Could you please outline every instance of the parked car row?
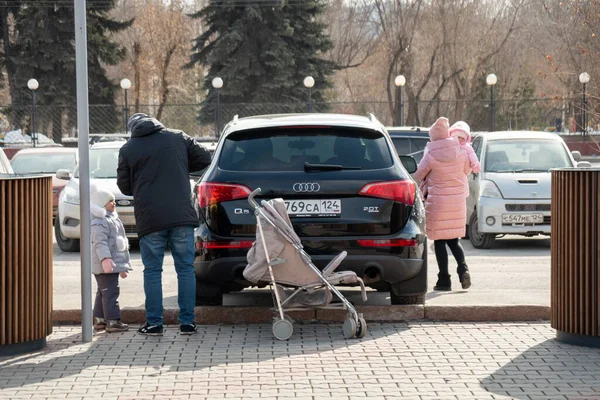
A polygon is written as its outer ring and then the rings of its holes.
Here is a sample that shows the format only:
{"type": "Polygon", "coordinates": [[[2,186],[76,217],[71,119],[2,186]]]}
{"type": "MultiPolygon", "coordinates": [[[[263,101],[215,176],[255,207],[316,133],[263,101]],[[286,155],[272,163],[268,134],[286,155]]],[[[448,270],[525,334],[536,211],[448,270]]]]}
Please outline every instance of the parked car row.
{"type": "MultiPolygon", "coordinates": [[[[318,267],[323,267],[336,255],[345,250],[349,254],[338,269],[355,271],[374,290],[389,291],[392,304],[421,304],[427,288],[427,247],[424,207],[415,181],[411,178],[429,140],[427,127],[385,127],[371,115],[367,117],[331,114],[296,114],[235,118],[225,126],[218,142],[204,143],[213,155],[212,164],[191,181],[191,197],[198,214],[198,226],[195,231],[197,298],[198,305],[220,305],[224,293],[241,290],[252,285],[243,278],[247,251],[253,244],[255,233],[255,217],[248,203],[248,196],[255,188],[262,188],[259,201],[280,197],[284,199],[294,228],[302,240],[304,248],[318,267]]],[[[481,173],[469,175],[469,196],[467,200],[467,233],[476,248],[491,248],[497,235],[514,234],[529,236],[550,234],[550,169],[590,165],[578,162],[577,154],[570,152],[561,137],[550,133],[521,131],[517,132],[485,132],[474,136],[473,147],[481,163],[481,173]]],[[[64,251],[77,251],[79,247],[79,171],[75,153],[52,153],[27,162],[28,153],[23,151],[21,162],[16,155],[13,164],[20,172],[54,173],[65,188],[58,191],[55,230],[58,245],[64,251]]],[[[118,212],[124,223],[128,237],[135,239],[134,199],[121,193],[116,185],[117,154],[124,141],[94,143],[90,148],[90,177],[94,183],[115,193],[118,212]]],[[[46,151],[68,150],[52,148],[46,151]]]]}

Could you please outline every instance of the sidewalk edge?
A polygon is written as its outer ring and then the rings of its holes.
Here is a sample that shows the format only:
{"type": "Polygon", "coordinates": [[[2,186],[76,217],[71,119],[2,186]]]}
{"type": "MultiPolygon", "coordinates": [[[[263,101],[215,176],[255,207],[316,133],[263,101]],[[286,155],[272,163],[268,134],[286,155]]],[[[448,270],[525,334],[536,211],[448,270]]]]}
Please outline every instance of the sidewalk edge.
{"type": "MultiPolygon", "coordinates": [[[[403,306],[367,306],[357,307],[357,312],[362,313],[367,322],[398,322],[412,320],[423,320],[457,322],[493,322],[526,321],[546,321],[550,320],[551,311],[549,306],[530,305],[425,305],[407,305],[403,306]]],[[[227,324],[250,324],[271,323],[274,315],[273,311],[268,307],[218,307],[197,307],[195,312],[196,316],[196,323],[204,325],[227,324]]],[[[347,313],[342,310],[311,310],[299,312],[292,312],[288,315],[297,322],[342,322],[346,317],[347,313]]],[[[81,323],[81,310],[53,310],[53,320],[55,325],[81,323]]],[[[122,320],[127,323],[145,323],[145,309],[138,309],[124,308],[122,312],[122,320]]],[[[176,309],[164,309],[164,324],[178,324],[177,317],[178,313],[176,309]]]]}

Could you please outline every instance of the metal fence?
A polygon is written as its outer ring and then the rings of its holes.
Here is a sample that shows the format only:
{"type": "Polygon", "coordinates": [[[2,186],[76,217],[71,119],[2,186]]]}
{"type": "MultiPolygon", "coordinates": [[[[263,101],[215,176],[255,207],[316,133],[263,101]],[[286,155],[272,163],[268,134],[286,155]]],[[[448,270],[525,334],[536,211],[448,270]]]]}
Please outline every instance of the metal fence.
{"type": "MultiPolygon", "coordinates": [[[[585,114],[582,99],[511,99],[507,100],[495,100],[492,109],[489,101],[442,101],[410,103],[403,104],[403,117],[402,124],[411,125],[430,126],[438,116],[447,116],[452,122],[461,119],[469,123],[473,131],[491,130],[491,115],[494,115],[494,130],[542,130],[570,132],[582,130],[585,116],[587,126],[597,131],[600,109],[595,98],[585,104],[585,114]]],[[[162,108],[156,105],[129,106],[127,110],[121,105],[90,105],[90,133],[121,133],[125,131],[125,118],[135,112],[143,112],[157,117],[167,126],[183,130],[193,136],[216,136],[216,113],[213,107],[208,113],[213,114],[200,118],[201,104],[166,104],[162,108]],[[200,120],[215,122],[202,124],[200,120]]],[[[76,137],[76,105],[58,106],[37,105],[35,109],[35,129],[58,142],[64,137],[76,137]]],[[[329,102],[311,104],[312,111],[362,115],[373,113],[385,126],[400,125],[400,121],[394,122],[393,115],[399,115],[388,102],[329,102]]],[[[221,127],[232,119],[235,114],[241,117],[266,114],[307,112],[307,103],[220,103],[221,127]]],[[[24,133],[32,132],[33,105],[0,106],[0,134],[10,130],[22,129],[24,133]]]]}

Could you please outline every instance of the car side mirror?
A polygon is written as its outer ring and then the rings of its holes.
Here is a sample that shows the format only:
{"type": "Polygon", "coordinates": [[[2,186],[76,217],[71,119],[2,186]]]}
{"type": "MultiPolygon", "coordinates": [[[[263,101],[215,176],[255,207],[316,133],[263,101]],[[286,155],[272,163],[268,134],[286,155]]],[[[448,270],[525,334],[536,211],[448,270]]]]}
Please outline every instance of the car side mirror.
{"type": "Polygon", "coordinates": [[[56,171],[56,177],[57,179],[66,180],[70,180],[72,176],[70,172],[68,170],[64,169],[60,169],[56,171]]]}
{"type": "Polygon", "coordinates": [[[402,155],[403,156],[399,156],[403,166],[409,174],[414,174],[417,170],[417,164],[414,158],[410,156],[402,155]]]}
{"type": "Polygon", "coordinates": [[[590,162],[586,161],[582,161],[577,163],[577,168],[591,168],[592,166],[590,162]]]}
{"type": "Polygon", "coordinates": [[[578,151],[572,151],[571,153],[575,161],[581,161],[582,157],[580,152],[578,151]]]}

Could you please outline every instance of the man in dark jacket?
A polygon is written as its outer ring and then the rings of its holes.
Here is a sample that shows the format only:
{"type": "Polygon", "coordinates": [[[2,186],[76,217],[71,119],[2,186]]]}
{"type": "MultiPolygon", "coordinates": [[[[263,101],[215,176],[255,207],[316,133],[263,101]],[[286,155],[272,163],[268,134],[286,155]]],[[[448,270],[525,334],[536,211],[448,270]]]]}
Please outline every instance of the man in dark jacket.
{"type": "Polygon", "coordinates": [[[140,248],[144,269],[144,288],[146,299],[145,303],[147,322],[139,329],[139,333],[150,335],[163,335],[162,267],[165,249],[168,245],[172,253],[178,280],[178,293],[180,334],[191,334],[195,332],[194,314],[196,283],[193,264],[194,258],[194,227],[198,222],[196,213],[191,203],[191,190],[189,174],[206,168],[211,162],[210,154],[205,148],[183,132],[166,128],[157,120],[145,114],[138,113],[131,116],[128,122],[128,129],[131,133],[131,139],[120,149],[117,173],[117,184],[122,193],[134,196],[137,231],[140,238],[140,248]]]}

